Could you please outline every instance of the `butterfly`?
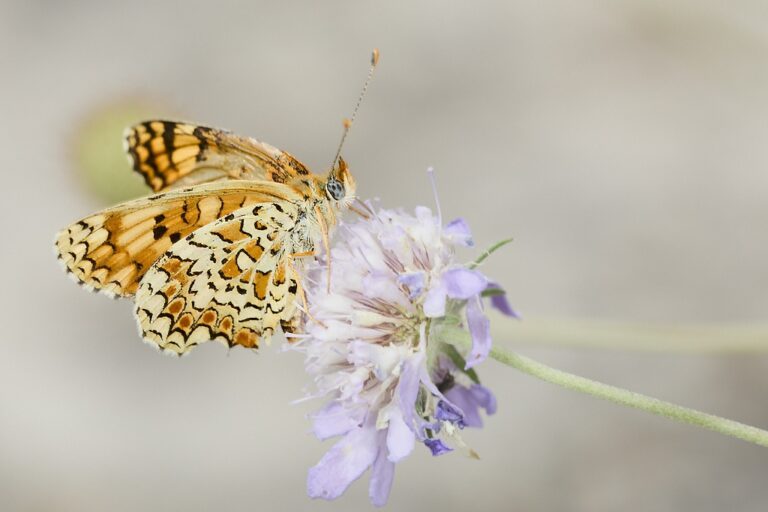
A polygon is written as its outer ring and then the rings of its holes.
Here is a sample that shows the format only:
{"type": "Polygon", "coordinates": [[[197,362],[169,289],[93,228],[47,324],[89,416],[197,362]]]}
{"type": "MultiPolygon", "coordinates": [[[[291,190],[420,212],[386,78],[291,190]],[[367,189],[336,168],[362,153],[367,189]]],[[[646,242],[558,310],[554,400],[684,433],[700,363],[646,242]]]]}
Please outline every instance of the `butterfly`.
{"type": "Polygon", "coordinates": [[[134,167],[156,194],[113,206],[77,221],[56,235],[55,249],[66,270],[85,287],[113,296],[134,298],[135,314],[142,338],[164,351],[181,355],[202,342],[213,340],[254,349],[278,329],[288,333],[296,331],[302,320],[296,298],[304,295],[296,268],[296,259],[314,255],[319,239],[325,242],[340,213],[355,199],[356,183],[339,153],[326,176],[315,175],[290,154],[265,143],[218,129],[171,121],[151,120],[126,129],[125,146],[134,167]]]}

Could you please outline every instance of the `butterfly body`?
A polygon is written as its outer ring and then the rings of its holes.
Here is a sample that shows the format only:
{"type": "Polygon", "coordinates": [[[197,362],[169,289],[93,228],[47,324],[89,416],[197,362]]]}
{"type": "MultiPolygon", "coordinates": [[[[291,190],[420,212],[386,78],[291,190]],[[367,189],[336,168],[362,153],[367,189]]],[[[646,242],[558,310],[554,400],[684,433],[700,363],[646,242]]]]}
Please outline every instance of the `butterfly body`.
{"type": "Polygon", "coordinates": [[[355,183],[342,158],[326,177],[313,174],[294,157],[269,145],[217,129],[167,121],[149,121],[130,128],[126,134],[126,147],[135,167],[156,194],[117,205],[80,220],[58,234],[55,248],[66,269],[84,286],[113,296],[134,297],[137,320],[143,339],[166,351],[182,354],[201,342],[212,340],[254,348],[278,329],[294,331],[301,317],[296,302],[301,286],[293,263],[297,257],[312,254],[318,242],[337,221],[337,215],[354,197],[355,183]]]}

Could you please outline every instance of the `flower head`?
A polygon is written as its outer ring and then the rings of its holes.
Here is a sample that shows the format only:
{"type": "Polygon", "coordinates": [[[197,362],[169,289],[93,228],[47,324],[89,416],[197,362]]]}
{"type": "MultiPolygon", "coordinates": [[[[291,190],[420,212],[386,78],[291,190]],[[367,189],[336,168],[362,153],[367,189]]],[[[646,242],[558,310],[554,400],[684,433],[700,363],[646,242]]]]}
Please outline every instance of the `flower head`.
{"type": "Polygon", "coordinates": [[[413,215],[399,211],[379,210],[367,219],[340,227],[332,253],[331,291],[326,288],[327,267],[314,265],[305,277],[311,316],[306,335],[294,346],[306,355],[306,369],[313,376],[317,390],[311,396],[328,399],[327,404],[311,416],[314,434],[321,439],[343,436],[308,473],[309,496],[335,500],[349,485],[371,467],[369,493],[373,505],[385,505],[393,480],[395,463],[408,456],[417,444],[422,444],[437,456],[465,446],[459,434],[464,427],[481,427],[480,408],[493,415],[497,406],[492,393],[480,384],[473,367],[487,358],[491,345],[488,320],[483,311],[483,295],[492,295],[492,304],[506,314],[515,314],[506,302],[503,290],[471,265],[456,262],[456,247],[474,245],[467,223],[460,218],[443,226],[428,208],[419,207],[413,215]],[[448,324],[468,329],[472,337],[472,349],[466,352],[441,340],[441,327],[448,324]]]}

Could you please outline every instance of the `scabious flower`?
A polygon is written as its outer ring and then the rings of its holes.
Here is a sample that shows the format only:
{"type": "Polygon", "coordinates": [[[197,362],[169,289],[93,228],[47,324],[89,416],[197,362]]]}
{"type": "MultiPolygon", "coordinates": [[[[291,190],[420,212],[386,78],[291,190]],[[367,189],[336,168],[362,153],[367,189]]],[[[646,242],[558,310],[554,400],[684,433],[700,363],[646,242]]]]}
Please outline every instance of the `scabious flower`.
{"type": "Polygon", "coordinates": [[[393,482],[395,464],[407,456],[420,443],[437,456],[465,446],[459,433],[465,426],[481,427],[480,408],[493,415],[497,406],[492,392],[481,385],[473,368],[488,356],[491,346],[488,318],[484,314],[483,296],[491,296],[491,305],[514,317],[502,289],[473,267],[456,260],[456,247],[473,245],[468,224],[461,218],[444,225],[428,208],[418,207],[413,215],[400,211],[371,209],[371,218],[340,226],[331,252],[332,268],[330,292],[327,286],[327,268],[319,263],[308,269],[305,278],[311,316],[306,331],[292,347],[306,354],[306,370],[313,376],[316,389],[309,397],[327,399],[326,405],[312,415],[313,433],[320,439],[342,436],[308,473],[308,494],[314,498],[336,499],[370,467],[369,496],[375,506],[385,505],[393,482]],[[441,340],[441,328],[447,325],[468,330],[472,339],[471,350],[463,350],[441,340]]]}

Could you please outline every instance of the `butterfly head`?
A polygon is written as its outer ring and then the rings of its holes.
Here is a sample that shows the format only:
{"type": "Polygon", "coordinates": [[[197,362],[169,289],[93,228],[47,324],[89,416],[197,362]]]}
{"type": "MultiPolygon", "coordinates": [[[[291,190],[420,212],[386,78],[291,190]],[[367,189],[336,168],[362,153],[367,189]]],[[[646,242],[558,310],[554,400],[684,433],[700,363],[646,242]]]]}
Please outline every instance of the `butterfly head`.
{"type": "Polygon", "coordinates": [[[329,172],[325,187],[325,192],[328,199],[334,203],[342,207],[348,206],[355,198],[356,187],[354,179],[349,171],[345,161],[340,156],[337,165],[329,172]]]}

